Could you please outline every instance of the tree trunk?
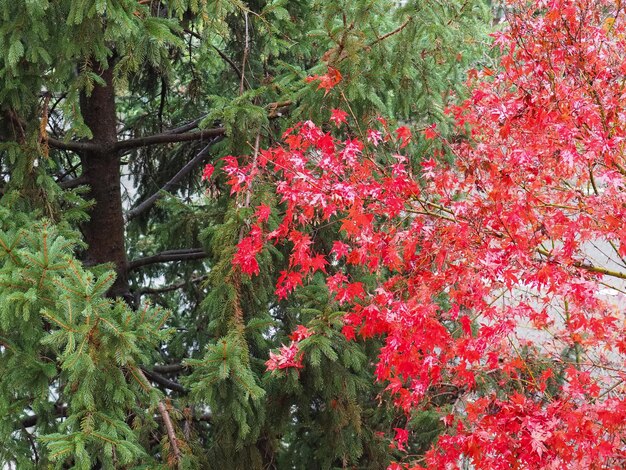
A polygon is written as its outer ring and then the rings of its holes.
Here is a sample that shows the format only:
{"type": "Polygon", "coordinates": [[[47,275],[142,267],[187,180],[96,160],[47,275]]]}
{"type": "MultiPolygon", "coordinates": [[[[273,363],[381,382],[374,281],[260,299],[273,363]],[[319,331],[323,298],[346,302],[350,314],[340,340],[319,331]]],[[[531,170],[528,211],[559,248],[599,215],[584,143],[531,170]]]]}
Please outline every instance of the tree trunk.
{"type": "Polygon", "coordinates": [[[93,135],[91,142],[98,145],[98,149],[94,151],[86,151],[81,154],[83,173],[90,187],[89,198],[95,201],[95,206],[90,212],[90,220],[84,227],[85,240],[88,246],[85,256],[86,264],[114,263],[117,274],[116,280],[109,292],[109,296],[130,298],[127,271],[127,258],[125,246],[124,223],[121,195],[120,174],[120,156],[112,149],[117,139],[117,125],[115,101],[115,91],[113,85],[111,65],[107,70],[95,69],[106,83],[106,86],[96,86],[90,95],[81,94],[80,105],[83,118],[93,135]]]}

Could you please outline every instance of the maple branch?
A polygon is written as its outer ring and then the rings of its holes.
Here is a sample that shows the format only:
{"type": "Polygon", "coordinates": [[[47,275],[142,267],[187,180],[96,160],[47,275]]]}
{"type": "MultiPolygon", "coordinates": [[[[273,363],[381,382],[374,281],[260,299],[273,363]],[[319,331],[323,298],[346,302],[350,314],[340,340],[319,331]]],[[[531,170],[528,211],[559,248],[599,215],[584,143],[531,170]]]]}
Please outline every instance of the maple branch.
{"type": "MultiPolygon", "coordinates": [[[[591,184],[595,195],[597,196],[600,194],[596,183],[593,171],[593,167],[590,162],[589,167],[589,175],[591,184]]],[[[626,261],[620,252],[617,246],[610,240],[607,241],[613,250],[620,259],[622,263],[622,265],[626,266],[626,261]]],[[[618,166],[619,168],[619,164],[615,164],[618,166]]]]}
{"type": "MultiPolygon", "coordinates": [[[[452,212],[444,207],[428,201],[424,201],[420,199],[416,199],[419,204],[423,206],[423,211],[407,208],[404,209],[406,212],[429,216],[446,220],[452,222],[457,222],[456,219],[445,215],[432,212],[428,210],[425,206],[430,205],[438,210],[452,214],[452,212]]],[[[596,266],[592,264],[581,262],[574,262],[573,266],[587,271],[621,279],[626,279],[626,273],[596,266]]],[[[536,251],[540,254],[549,257],[551,256],[549,252],[543,248],[537,248],[536,251]]]]}
{"type": "Polygon", "coordinates": [[[434,213],[426,210],[426,208],[424,211],[420,211],[416,209],[405,208],[404,211],[407,212],[416,214],[429,216],[442,219],[453,222],[457,222],[457,220],[448,216],[441,214],[434,213]]]}
{"type": "Polygon", "coordinates": [[[155,193],[127,213],[126,218],[127,222],[142,214],[149,209],[161,198],[172,189],[188,174],[194,169],[209,155],[209,151],[211,147],[222,139],[222,136],[217,136],[212,139],[195,157],[186,164],[167,182],[155,193]]]}
{"type": "Polygon", "coordinates": [[[592,400],[593,401],[595,402],[603,398],[608,395],[621,385],[624,384],[624,379],[620,379],[622,380],[619,380],[609,388],[592,400]]]}
{"type": "Polygon", "coordinates": [[[622,279],[626,279],[626,273],[618,271],[610,270],[605,268],[599,267],[593,265],[580,262],[575,262],[573,265],[578,268],[580,268],[592,272],[605,275],[616,278],[622,279]]]}
{"type": "MultiPolygon", "coordinates": [[[[622,279],[626,279],[626,273],[618,271],[611,270],[606,268],[596,266],[591,264],[578,261],[571,264],[577,268],[583,269],[587,271],[612,277],[622,279]]],[[[537,248],[536,251],[540,254],[547,257],[551,256],[547,250],[543,248],[537,248]]]]}
{"type": "Polygon", "coordinates": [[[190,249],[167,250],[148,257],[140,258],[133,260],[128,263],[128,270],[131,271],[148,265],[173,261],[186,261],[206,258],[209,255],[201,248],[194,248],[190,249]]]}

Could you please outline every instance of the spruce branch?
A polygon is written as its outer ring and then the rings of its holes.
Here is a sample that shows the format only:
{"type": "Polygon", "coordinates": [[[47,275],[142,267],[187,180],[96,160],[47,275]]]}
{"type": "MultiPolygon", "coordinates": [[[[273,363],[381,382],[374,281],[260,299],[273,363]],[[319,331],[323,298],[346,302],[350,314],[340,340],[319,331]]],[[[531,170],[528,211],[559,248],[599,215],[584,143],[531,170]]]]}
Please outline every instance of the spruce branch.
{"type": "MultiPolygon", "coordinates": [[[[113,146],[113,151],[117,152],[126,151],[141,147],[160,144],[186,142],[200,140],[210,137],[223,137],[226,133],[226,129],[222,126],[190,132],[186,132],[195,129],[206,116],[203,116],[180,127],[154,135],[117,141],[113,146]]],[[[289,107],[293,105],[293,101],[287,100],[288,101],[275,102],[269,103],[266,107],[269,119],[275,119],[281,117],[287,112],[289,107]]]]}
{"type": "MultiPolygon", "coordinates": [[[[181,454],[174,428],[167,408],[162,400],[160,400],[157,406],[165,427],[176,464],[176,468],[181,468],[181,454]]],[[[145,383],[149,383],[144,370],[137,368],[134,370],[145,383]]]]}
{"type": "Polygon", "coordinates": [[[194,277],[189,280],[184,280],[177,283],[161,287],[153,288],[142,288],[137,291],[135,295],[140,298],[143,295],[151,295],[165,293],[174,291],[182,288],[190,284],[200,283],[208,278],[207,274],[202,276],[194,277]]]}
{"type": "Polygon", "coordinates": [[[155,383],[169,390],[177,392],[184,395],[188,393],[188,390],[180,384],[165,377],[153,371],[142,368],[141,370],[143,375],[150,381],[155,383]]]}
{"type": "Polygon", "coordinates": [[[201,248],[192,248],[190,249],[167,250],[148,257],[140,258],[133,260],[128,263],[128,271],[136,270],[142,267],[154,264],[175,261],[186,261],[206,258],[209,255],[201,248]]]}
{"type": "Polygon", "coordinates": [[[200,123],[205,119],[207,115],[204,115],[200,117],[195,119],[194,120],[175,128],[167,130],[162,133],[166,134],[179,134],[187,132],[197,128],[200,123]]]}
{"type": "Polygon", "coordinates": [[[58,150],[66,150],[78,153],[88,151],[95,151],[99,149],[98,145],[94,143],[85,141],[71,141],[65,142],[52,137],[48,136],[46,140],[49,146],[54,148],[58,150]]]}
{"type": "Polygon", "coordinates": [[[392,31],[387,33],[382,36],[379,37],[375,40],[370,43],[368,47],[371,47],[400,32],[411,22],[413,18],[409,16],[402,25],[392,31]]]}
{"type": "MultiPolygon", "coordinates": [[[[39,419],[39,415],[32,415],[28,416],[21,420],[21,426],[24,428],[28,428],[37,425],[39,419]]],[[[60,405],[56,404],[54,408],[54,417],[58,418],[67,417],[67,405],[60,405]]]]}
{"type": "Polygon", "coordinates": [[[119,152],[152,145],[185,142],[200,140],[211,137],[223,136],[227,130],[222,127],[216,127],[193,132],[177,133],[170,133],[166,132],[149,136],[124,140],[116,142],[113,147],[114,151],[119,152]]]}
{"type": "Polygon", "coordinates": [[[81,176],[66,181],[62,181],[57,184],[63,189],[72,189],[84,184],[88,184],[88,179],[86,176],[82,175],[81,176]]]}
{"type": "Polygon", "coordinates": [[[152,367],[152,371],[159,374],[165,374],[172,373],[172,374],[180,372],[186,369],[186,366],[182,364],[167,364],[163,365],[155,365],[152,367]]]}
{"type": "Polygon", "coordinates": [[[186,164],[168,181],[155,193],[150,196],[137,206],[129,211],[126,215],[126,220],[127,222],[142,214],[153,206],[166,193],[170,191],[187,175],[201,163],[209,155],[209,151],[211,147],[222,139],[222,136],[217,136],[212,139],[197,155],[186,164]]]}

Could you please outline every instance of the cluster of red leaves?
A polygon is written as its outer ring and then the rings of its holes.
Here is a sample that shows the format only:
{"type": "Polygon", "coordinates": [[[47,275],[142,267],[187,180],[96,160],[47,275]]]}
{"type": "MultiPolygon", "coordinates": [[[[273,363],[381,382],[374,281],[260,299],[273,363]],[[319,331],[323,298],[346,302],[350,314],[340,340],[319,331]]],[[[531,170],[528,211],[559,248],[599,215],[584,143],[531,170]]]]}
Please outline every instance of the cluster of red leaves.
{"type": "Polygon", "coordinates": [[[315,75],[307,77],[306,81],[309,82],[319,81],[318,89],[325,89],[325,94],[326,94],[339,83],[341,82],[342,76],[338,69],[329,66],[326,74],[320,75],[315,75]]]}
{"type": "MultiPolygon", "coordinates": [[[[451,110],[461,128],[466,125],[471,129],[471,141],[449,147],[456,154],[452,165],[424,156],[418,170],[402,152],[412,137],[408,127],[390,131],[382,119],[360,138],[340,139],[307,121],[284,134],[284,145],[260,152],[256,167],[242,170],[234,158],[225,166],[235,192],[242,190],[253,177],[271,182],[285,207],[280,226],[268,234],[259,222],[240,245],[236,261],[246,273],[254,274],[259,267],[251,261],[266,243],[288,242],[292,247],[289,269],[280,275],[276,293],[283,298],[317,271],[326,275],[328,289],[347,309],[344,332],[347,337],[384,337],[376,371],[399,407],[408,411],[428,405],[429,392],[444,384],[459,391],[451,413],[443,418],[448,429],[422,463],[431,468],[455,468],[468,461],[478,468],[624,468],[626,461],[626,403],[624,394],[626,339],[624,309],[599,295],[610,278],[626,279],[626,61],[626,21],[621,3],[607,0],[515,0],[507,31],[495,35],[495,44],[503,50],[500,70],[471,73],[473,93],[469,100],[451,110]],[[335,242],[331,253],[314,253],[310,227],[337,222],[343,238],[335,242]],[[521,357],[523,345],[534,345],[549,366],[539,377],[521,357]],[[380,284],[372,291],[346,273],[346,265],[357,265],[379,276],[380,284]],[[566,370],[555,391],[545,389],[551,365],[566,370]],[[590,254],[597,246],[606,251],[604,267],[590,254]],[[451,306],[444,308],[440,298],[445,297],[451,306]]],[[[301,366],[291,346],[280,354],[290,360],[269,359],[270,368],[301,366]]],[[[341,126],[347,115],[333,111],[333,122],[341,126]]],[[[438,137],[434,126],[424,132],[427,139],[438,137]]],[[[396,430],[401,447],[411,438],[396,430]]],[[[327,90],[334,85],[331,75],[322,80],[327,90]]]]}
{"type": "Polygon", "coordinates": [[[299,342],[313,335],[313,331],[300,324],[297,329],[291,335],[291,341],[289,345],[283,345],[279,349],[278,353],[270,352],[270,359],[265,363],[268,370],[270,371],[290,368],[294,368],[298,369],[303,367],[302,362],[302,356],[299,345],[299,342]]]}

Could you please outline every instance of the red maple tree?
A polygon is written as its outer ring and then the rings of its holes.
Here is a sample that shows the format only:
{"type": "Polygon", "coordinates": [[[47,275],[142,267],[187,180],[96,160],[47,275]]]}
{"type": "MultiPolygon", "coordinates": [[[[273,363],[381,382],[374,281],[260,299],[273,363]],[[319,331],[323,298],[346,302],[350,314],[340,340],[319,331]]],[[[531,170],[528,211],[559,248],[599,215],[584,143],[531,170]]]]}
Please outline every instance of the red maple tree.
{"type": "MultiPolygon", "coordinates": [[[[272,184],[283,205],[279,228],[267,231],[268,207],[259,207],[249,235],[242,240],[234,261],[249,275],[258,272],[256,257],[267,243],[287,243],[292,247],[288,271],[281,273],[276,291],[283,298],[317,272],[325,276],[329,290],[346,309],[344,333],[347,337],[384,337],[375,376],[385,383],[397,406],[408,412],[425,406],[436,387],[453,387],[458,395],[451,412],[441,417],[447,430],[421,461],[395,465],[391,468],[456,468],[467,462],[481,469],[536,468],[624,468],[626,464],[626,403],[624,394],[626,338],[622,282],[626,277],[626,21],[621,0],[510,0],[507,29],[493,36],[502,53],[499,69],[470,72],[471,98],[450,110],[460,129],[468,129],[471,138],[452,144],[439,135],[434,125],[423,130],[424,138],[435,140],[433,155],[407,156],[407,144],[415,137],[407,126],[392,131],[383,119],[373,120],[359,137],[338,137],[350,118],[345,112],[333,110],[329,132],[308,121],[285,132],[283,145],[259,152],[254,162],[244,166],[231,156],[224,165],[234,192],[247,193],[254,180],[272,184]],[[329,253],[315,253],[311,227],[335,221],[341,226],[340,237],[329,253]],[[360,266],[381,279],[373,290],[348,274],[350,265],[360,266]],[[444,149],[455,156],[450,162],[442,157],[444,149]],[[418,168],[410,162],[420,157],[418,168]]],[[[269,368],[302,367],[297,334],[291,344],[268,361],[269,368]]],[[[342,77],[334,68],[327,77],[313,77],[328,94],[342,77]]],[[[398,448],[411,438],[402,430],[396,430],[398,448]]]]}

